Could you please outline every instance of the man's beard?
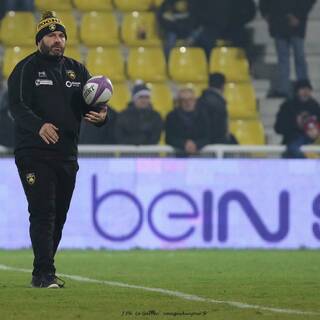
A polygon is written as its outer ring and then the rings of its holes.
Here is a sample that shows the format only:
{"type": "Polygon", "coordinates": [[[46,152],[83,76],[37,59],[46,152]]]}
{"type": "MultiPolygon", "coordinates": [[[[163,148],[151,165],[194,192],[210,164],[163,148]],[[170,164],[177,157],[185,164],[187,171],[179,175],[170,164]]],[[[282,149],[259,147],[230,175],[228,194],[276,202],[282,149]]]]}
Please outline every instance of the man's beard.
{"type": "Polygon", "coordinates": [[[63,55],[64,53],[65,48],[57,45],[53,45],[50,47],[46,45],[43,41],[41,41],[40,46],[40,50],[44,55],[53,56],[59,57],[63,55]],[[61,50],[62,51],[57,51],[51,50],[55,47],[59,47],[61,50]]]}

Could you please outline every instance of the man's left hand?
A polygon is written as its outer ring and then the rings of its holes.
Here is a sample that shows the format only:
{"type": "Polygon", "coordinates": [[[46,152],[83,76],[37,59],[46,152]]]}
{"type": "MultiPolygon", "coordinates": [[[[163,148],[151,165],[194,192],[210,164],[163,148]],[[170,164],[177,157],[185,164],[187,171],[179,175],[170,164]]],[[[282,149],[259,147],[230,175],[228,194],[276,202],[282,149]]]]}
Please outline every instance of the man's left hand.
{"type": "Polygon", "coordinates": [[[106,108],[102,108],[99,112],[91,111],[86,114],[85,113],[84,119],[89,122],[93,124],[97,124],[102,123],[105,121],[107,114],[107,110],[106,108]]]}

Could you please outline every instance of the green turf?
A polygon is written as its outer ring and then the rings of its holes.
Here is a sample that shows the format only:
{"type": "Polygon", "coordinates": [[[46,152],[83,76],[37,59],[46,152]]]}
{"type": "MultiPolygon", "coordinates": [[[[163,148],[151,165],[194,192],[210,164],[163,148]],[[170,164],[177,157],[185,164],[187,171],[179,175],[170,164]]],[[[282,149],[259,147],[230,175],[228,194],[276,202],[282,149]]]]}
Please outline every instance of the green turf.
{"type": "MultiPolygon", "coordinates": [[[[56,263],[58,272],[77,275],[102,280],[109,280],[150,287],[162,288],[219,300],[237,301],[245,303],[271,307],[320,312],[320,255],[318,251],[228,251],[206,250],[171,251],[143,251],[138,250],[117,252],[99,251],[62,251],[58,253],[56,263]]],[[[279,314],[268,311],[235,308],[229,305],[194,301],[188,301],[154,292],[67,280],[67,288],[60,290],[38,289],[29,289],[30,274],[0,270],[0,320],[15,319],[27,320],[41,319],[50,320],[89,319],[124,319],[203,319],[207,320],[296,319],[320,319],[320,316],[279,314]],[[165,315],[166,312],[205,312],[201,315],[165,315]],[[149,310],[155,310],[156,315],[148,314],[149,310]],[[144,315],[135,314],[137,313],[148,312],[144,315]]],[[[29,269],[32,263],[32,251],[0,251],[0,264],[29,269]]]]}

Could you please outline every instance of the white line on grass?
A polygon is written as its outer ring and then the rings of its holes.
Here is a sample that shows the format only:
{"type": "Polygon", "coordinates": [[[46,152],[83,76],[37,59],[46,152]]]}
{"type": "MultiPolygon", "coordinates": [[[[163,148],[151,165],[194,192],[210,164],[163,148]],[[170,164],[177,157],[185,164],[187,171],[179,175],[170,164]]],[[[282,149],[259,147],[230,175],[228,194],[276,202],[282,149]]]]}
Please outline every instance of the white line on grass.
{"type": "MultiPolygon", "coordinates": [[[[58,275],[62,277],[70,279],[75,281],[92,283],[103,284],[108,286],[119,287],[142,290],[144,291],[160,293],[166,295],[177,297],[182,299],[187,300],[210,303],[217,304],[225,304],[234,307],[242,309],[255,309],[264,311],[268,311],[276,313],[290,314],[301,315],[310,315],[319,316],[320,312],[308,311],[303,311],[299,310],[278,308],[268,307],[257,305],[253,305],[240,302],[232,301],[217,300],[209,298],[202,297],[181,292],[177,291],[168,290],[160,288],[155,288],[129,284],[120,282],[100,280],[74,275],[63,274],[59,273],[58,275]]],[[[28,273],[31,273],[31,270],[21,268],[17,268],[4,265],[0,264],[0,270],[12,271],[28,273]]]]}

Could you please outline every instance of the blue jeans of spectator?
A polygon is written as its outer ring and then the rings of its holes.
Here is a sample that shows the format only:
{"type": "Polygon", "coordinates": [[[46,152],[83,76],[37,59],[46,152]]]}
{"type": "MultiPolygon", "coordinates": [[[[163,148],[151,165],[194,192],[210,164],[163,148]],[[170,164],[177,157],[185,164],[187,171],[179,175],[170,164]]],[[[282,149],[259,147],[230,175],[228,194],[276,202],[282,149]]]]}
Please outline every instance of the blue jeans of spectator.
{"type": "Polygon", "coordinates": [[[290,94],[290,49],[292,48],[294,56],[294,60],[296,76],[297,80],[308,79],[308,72],[307,63],[305,58],[304,47],[304,39],[300,37],[292,37],[288,38],[275,38],[275,43],[278,61],[279,77],[279,81],[278,86],[276,90],[282,93],[288,95],[290,94]]]}
{"type": "Polygon", "coordinates": [[[303,152],[300,150],[301,146],[310,144],[314,142],[312,139],[304,135],[302,135],[300,136],[291,142],[287,145],[287,149],[284,155],[285,158],[305,158],[305,156],[303,152]]]}
{"type": "Polygon", "coordinates": [[[4,9],[5,7],[5,11],[32,11],[34,8],[34,0],[2,0],[5,2],[4,9]]]}

